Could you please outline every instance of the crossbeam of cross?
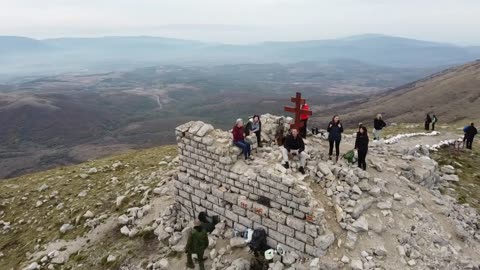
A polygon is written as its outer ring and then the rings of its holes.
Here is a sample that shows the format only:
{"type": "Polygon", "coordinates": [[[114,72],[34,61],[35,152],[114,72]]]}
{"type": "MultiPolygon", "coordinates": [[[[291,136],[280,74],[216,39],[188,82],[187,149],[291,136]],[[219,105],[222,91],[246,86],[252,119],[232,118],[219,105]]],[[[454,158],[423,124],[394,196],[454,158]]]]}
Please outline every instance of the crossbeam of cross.
{"type": "Polygon", "coordinates": [[[295,119],[294,123],[291,123],[290,126],[291,129],[295,128],[296,129],[303,127],[303,123],[300,119],[300,115],[304,114],[311,116],[313,111],[301,109],[303,108],[300,107],[305,104],[306,100],[301,98],[301,94],[300,92],[296,92],[296,96],[295,97],[291,97],[291,102],[295,103],[295,107],[291,107],[285,106],[284,109],[287,112],[294,113],[294,119],[295,119]]]}

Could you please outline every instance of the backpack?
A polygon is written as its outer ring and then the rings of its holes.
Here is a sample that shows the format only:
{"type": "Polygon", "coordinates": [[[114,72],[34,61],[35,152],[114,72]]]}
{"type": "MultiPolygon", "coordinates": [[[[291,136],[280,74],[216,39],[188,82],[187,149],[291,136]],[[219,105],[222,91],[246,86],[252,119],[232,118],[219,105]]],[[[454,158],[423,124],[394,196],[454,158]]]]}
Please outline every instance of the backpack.
{"type": "Polygon", "coordinates": [[[353,150],[351,150],[349,151],[343,155],[343,158],[349,162],[347,163],[352,163],[352,164],[356,162],[355,153],[355,151],[353,150]]]}
{"type": "Polygon", "coordinates": [[[266,250],[268,246],[267,245],[266,233],[264,229],[260,228],[256,228],[258,229],[254,229],[254,231],[252,235],[252,238],[248,245],[251,250],[255,252],[262,252],[266,250]]]}

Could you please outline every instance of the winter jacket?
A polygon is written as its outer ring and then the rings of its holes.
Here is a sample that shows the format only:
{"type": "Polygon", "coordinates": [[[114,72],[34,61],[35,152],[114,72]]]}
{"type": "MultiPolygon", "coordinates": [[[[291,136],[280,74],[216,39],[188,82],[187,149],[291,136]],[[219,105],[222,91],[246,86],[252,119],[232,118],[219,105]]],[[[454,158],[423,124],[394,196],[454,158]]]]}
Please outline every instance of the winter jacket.
{"type": "Polygon", "coordinates": [[[244,129],[245,136],[249,136],[252,128],[252,122],[249,121],[245,126],[244,129]]]}
{"type": "Polygon", "coordinates": [[[335,124],[333,121],[331,121],[328,126],[327,130],[329,133],[328,139],[331,140],[340,141],[342,136],[341,135],[343,131],[343,126],[340,122],[340,121],[335,124]]]}
{"type": "Polygon", "coordinates": [[[294,136],[290,134],[290,135],[287,136],[285,141],[284,146],[288,151],[293,150],[298,150],[299,153],[305,150],[305,146],[302,138],[299,134],[295,139],[294,136]]]}
{"type": "Polygon", "coordinates": [[[427,115],[426,119],[425,120],[426,123],[431,123],[432,122],[432,118],[429,116],[431,115],[427,115]]]}
{"type": "Polygon", "coordinates": [[[243,141],[244,139],[244,129],[243,127],[239,127],[235,125],[232,130],[233,138],[233,142],[243,141]]]}
{"type": "Polygon", "coordinates": [[[377,130],[382,130],[386,125],[386,123],[381,119],[379,119],[375,118],[374,121],[374,129],[377,130]]]}
{"type": "Polygon", "coordinates": [[[251,132],[261,132],[261,121],[257,122],[259,123],[252,122],[251,129],[250,127],[251,132]]]}
{"type": "Polygon", "coordinates": [[[358,132],[357,133],[355,144],[355,149],[364,150],[368,149],[369,139],[368,134],[366,133],[360,134],[362,133],[358,132]]]}
{"type": "Polygon", "coordinates": [[[203,226],[195,226],[192,230],[188,238],[186,247],[186,251],[190,253],[201,254],[203,254],[204,250],[208,247],[209,243],[207,232],[201,227],[203,226]]]}
{"type": "Polygon", "coordinates": [[[466,137],[469,138],[473,139],[477,133],[478,133],[476,128],[473,126],[469,126],[466,131],[465,134],[466,137]]]}
{"type": "MultiPolygon", "coordinates": [[[[300,120],[307,120],[309,119],[309,115],[307,114],[300,114],[300,120]]],[[[301,108],[304,110],[310,110],[308,105],[306,104],[301,108]]]]}

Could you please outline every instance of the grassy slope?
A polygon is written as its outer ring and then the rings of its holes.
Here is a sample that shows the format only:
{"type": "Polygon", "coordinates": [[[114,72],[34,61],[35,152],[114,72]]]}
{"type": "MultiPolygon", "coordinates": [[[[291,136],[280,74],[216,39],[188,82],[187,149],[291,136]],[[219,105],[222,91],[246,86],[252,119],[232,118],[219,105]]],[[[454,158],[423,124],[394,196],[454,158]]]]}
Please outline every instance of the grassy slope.
{"type": "Polygon", "coordinates": [[[467,203],[476,208],[480,209],[480,164],[480,142],[478,138],[474,142],[473,151],[467,151],[467,150],[459,152],[448,149],[443,149],[438,152],[433,154],[433,158],[439,162],[439,165],[452,165],[456,169],[461,181],[452,184],[453,190],[448,189],[443,191],[453,195],[462,203],[467,203]]]}
{"type": "Polygon", "coordinates": [[[141,185],[153,187],[158,183],[157,178],[147,181],[149,175],[153,172],[163,172],[169,168],[157,165],[164,157],[169,156],[173,157],[177,155],[175,146],[167,146],[132,152],[118,156],[89,162],[74,166],[60,168],[6,180],[0,181],[0,220],[12,223],[12,230],[4,234],[0,234],[0,251],[5,255],[0,261],[3,269],[18,268],[20,262],[26,261],[29,254],[39,250],[34,247],[59,239],[73,239],[78,236],[82,235],[88,231],[83,225],[86,220],[82,219],[74,229],[62,236],[59,231],[60,226],[65,223],[75,224],[76,217],[83,216],[87,210],[92,211],[97,217],[103,214],[122,213],[126,208],[134,206],[142,197],[144,191],[134,191],[135,187],[141,185]],[[116,209],[115,202],[118,195],[127,195],[127,202],[120,209],[116,209]],[[81,179],[78,175],[87,171],[92,167],[96,167],[100,172],[90,175],[88,179],[81,179]],[[112,170],[111,165],[119,160],[125,165],[122,169],[112,170]],[[39,188],[44,184],[50,187],[46,190],[40,193],[39,188]],[[79,192],[87,190],[87,194],[84,198],[78,196],[79,192]],[[59,191],[56,199],[49,196],[55,191],[59,191]],[[39,201],[45,201],[43,205],[37,208],[35,203],[39,201]],[[60,203],[64,203],[64,208],[60,210],[55,208],[60,203]],[[116,185],[111,181],[112,177],[119,177],[116,185]]]}

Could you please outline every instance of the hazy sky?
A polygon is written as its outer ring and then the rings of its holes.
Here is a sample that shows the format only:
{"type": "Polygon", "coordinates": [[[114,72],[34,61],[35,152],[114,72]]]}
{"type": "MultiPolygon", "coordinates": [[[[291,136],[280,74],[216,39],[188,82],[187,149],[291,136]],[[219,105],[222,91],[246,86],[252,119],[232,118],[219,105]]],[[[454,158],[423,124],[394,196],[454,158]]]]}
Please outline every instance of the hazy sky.
{"type": "Polygon", "coordinates": [[[365,33],[377,33],[461,44],[480,44],[480,0],[0,0],[0,35],[19,35],[40,38],[67,36],[142,35],[150,35],[238,43],[246,43],[270,40],[299,40],[333,38],[365,33]]]}

